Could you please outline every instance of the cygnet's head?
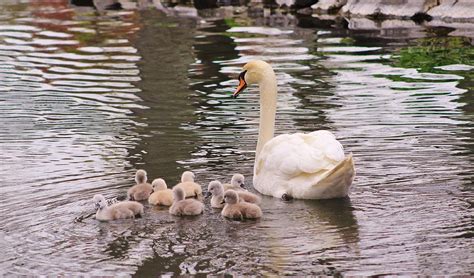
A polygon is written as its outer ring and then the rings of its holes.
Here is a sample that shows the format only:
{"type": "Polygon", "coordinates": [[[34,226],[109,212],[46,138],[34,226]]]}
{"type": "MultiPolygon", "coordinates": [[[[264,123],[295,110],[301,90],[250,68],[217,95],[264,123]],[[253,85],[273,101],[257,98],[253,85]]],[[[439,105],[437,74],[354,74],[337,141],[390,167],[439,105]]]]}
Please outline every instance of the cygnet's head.
{"type": "Polygon", "coordinates": [[[245,183],[244,185],[245,177],[241,174],[237,174],[239,173],[232,175],[231,184],[234,186],[238,187],[245,188],[245,183]]]}
{"type": "Polygon", "coordinates": [[[224,199],[225,203],[231,204],[235,204],[239,202],[239,197],[236,191],[232,190],[227,190],[224,195],[224,199]]]}
{"type": "Polygon", "coordinates": [[[135,180],[137,184],[143,183],[147,182],[147,172],[145,170],[141,169],[138,169],[135,175],[135,180]]]}
{"type": "Polygon", "coordinates": [[[270,64],[260,60],[254,60],[249,62],[243,66],[243,70],[240,74],[238,78],[239,80],[239,84],[237,88],[232,97],[235,98],[249,85],[255,84],[259,84],[266,80],[270,81],[274,81],[276,84],[276,78],[273,70],[270,64]]]}
{"type": "Polygon", "coordinates": [[[174,187],[173,190],[173,197],[174,201],[180,201],[185,199],[185,194],[184,190],[180,187],[174,187]]]}
{"type": "Polygon", "coordinates": [[[181,177],[181,182],[194,182],[194,180],[195,176],[193,172],[189,171],[185,171],[185,173],[184,171],[181,177]]]}
{"type": "Polygon", "coordinates": [[[164,179],[160,178],[156,178],[158,179],[154,179],[152,183],[153,190],[156,192],[156,191],[163,190],[167,189],[167,185],[164,179]]]}
{"type": "Polygon", "coordinates": [[[215,196],[222,196],[224,193],[224,189],[222,183],[216,180],[215,181],[211,181],[208,186],[208,192],[209,196],[211,194],[215,196]]]}
{"type": "Polygon", "coordinates": [[[93,201],[96,209],[102,209],[106,207],[107,206],[107,202],[104,196],[100,194],[97,194],[93,196],[93,201]]]}

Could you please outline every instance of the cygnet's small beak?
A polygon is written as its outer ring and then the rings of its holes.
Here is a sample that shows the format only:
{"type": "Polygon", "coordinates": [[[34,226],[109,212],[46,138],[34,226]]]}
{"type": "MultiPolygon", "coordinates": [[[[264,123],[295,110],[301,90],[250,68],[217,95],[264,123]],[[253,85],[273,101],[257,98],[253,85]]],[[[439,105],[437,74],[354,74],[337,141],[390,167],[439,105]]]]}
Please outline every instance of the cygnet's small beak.
{"type": "Polygon", "coordinates": [[[221,204],[225,204],[225,199],[223,199],[221,203],[221,204]]]}
{"type": "Polygon", "coordinates": [[[95,208],[98,209],[100,208],[100,204],[99,203],[95,203],[95,208]]]}
{"type": "Polygon", "coordinates": [[[244,77],[245,77],[246,70],[240,74],[238,80],[239,78],[239,84],[235,92],[233,93],[232,98],[237,98],[237,97],[247,86],[247,84],[244,77]]]}
{"type": "Polygon", "coordinates": [[[243,183],[239,186],[244,189],[246,188],[244,183],[243,183]]]}
{"type": "Polygon", "coordinates": [[[205,194],[205,198],[208,198],[212,196],[212,193],[211,192],[208,192],[205,194]]]}

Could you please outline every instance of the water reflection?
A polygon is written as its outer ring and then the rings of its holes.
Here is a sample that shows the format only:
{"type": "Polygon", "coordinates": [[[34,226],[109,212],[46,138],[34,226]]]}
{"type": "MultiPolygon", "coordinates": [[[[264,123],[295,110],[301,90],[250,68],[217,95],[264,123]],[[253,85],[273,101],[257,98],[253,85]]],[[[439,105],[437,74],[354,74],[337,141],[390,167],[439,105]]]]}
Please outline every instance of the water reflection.
{"type": "MultiPolygon", "coordinates": [[[[401,63],[395,54],[416,45],[412,38],[439,36],[440,32],[403,22],[343,22],[338,19],[285,14],[253,4],[247,9],[198,10],[189,6],[162,5],[159,1],[137,1],[135,10],[112,11],[71,5],[64,1],[31,1],[30,5],[13,2],[1,3],[0,22],[0,121],[4,128],[0,132],[2,189],[4,201],[0,206],[2,217],[0,273],[7,275],[29,274],[124,275],[190,274],[291,275],[466,274],[474,261],[469,243],[473,228],[469,212],[472,207],[473,140],[471,63],[429,66],[425,71],[412,64],[401,63]],[[183,169],[193,169],[203,187],[212,179],[228,180],[233,173],[242,172],[250,182],[258,123],[258,97],[253,87],[237,101],[229,97],[236,84],[235,78],[246,61],[258,58],[272,61],[279,81],[277,133],[331,129],[355,156],[358,174],[350,199],[283,202],[264,196],[262,206],[265,216],[261,220],[240,222],[223,219],[217,211],[207,208],[203,216],[183,219],[169,215],[166,209],[146,207],[146,216],[141,219],[103,223],[87,218],[75,223],[74,218],[91,212],[90,196],[100,192],[109,197],[121,196],[132,182],[135,168],[146,168],[151,178],[164,177],[172,186],[183,169]]],[[[129,7],[135,2],[120,1],[129,7]]],[[[466,46],[460,45],[461,58],[466,46]]]]}
{"type": "Polygon", "coordinates": [[[68,1],[35,1],[28,5],[3,3],[8,8],[3,11],[0,25],[3,32],[0,45],[2,66],[1,97],[2,124],[5,128],[1,135],[2,154],[1,175],[6,178],[1,186],[7,201],[0,206],[3,214],[2,226],[5,230],[5,259],[1,260],[2,272],[13,273],[62,273],[66,270],[76,273],[90,270],[97,261],[97,249],[89,244],[91,239],[90,228],[83,229],[72,224],[72,219],[89,208],[89,197],[107,187],[110,193],[128,184],[130,180],[126,168],[131,165],[124,159],[139,139],[135,130],[138,123],[131,114],[131,108],[143,108],[135,94],[141,90],[133,84],[140,79],[136,61],[140,59],[130,42],[137,27],[137,23],[132,13],[122,12],[99,17],[87,13],[77,14],[69,6],[68,1]],[[50,260],[61,256],[61,264],[50,266],[50,260]],[[78,254],[87,253],[90,260],[78,259],[78,254]],[[116,19],[120,20],[120,24],[111,25],[116,19]]]}
{"type": "MultiPolygon", "coordinates": [[[[321,200],[315,201],[305,200],[304,202],[308,209],[314,217],[316,219],[320,222],[324,223],[338,230],[342,240],[343,240],[346,245],[356,244],[359,240],[359,233],[357,220],[354,214],[354,209],[349,198],[341,198],[343,199],[329,200],[321,200]]],[[[306,220],[311,221],[311,218],[306,220]]]]}
{"type": "Polygon", "coordinates": [[[186,19],[178,20],[167,17],[157,11],[148,11],[143,13],[143,18],[141,23],[144,27],[140,30],[136,44],[143,58],[140,68],[143,80],[140,84],[142,91],[139,95],[150,109],[135,109],[134,112],[143,124],[143,128],[140,132],[144,137],[140,145],[130,154],[131,162],[139,167],[143,167],[149,171],[151,176],[161,176],[175,180],[181,174],[176,161],[186,158],[193,149],[195,144],[192,131],[184,129],[182,126],[194,118],[194,109],[190,104],[188,99],[192,93],[188,88],[188,79],[186,75],[189,64],[193,62],[191,41],[194,35],[192,30],[197,26],[195,21],[186,19]],[[156,50],[156,43],[160,44],[160,48],[156,50]]]}

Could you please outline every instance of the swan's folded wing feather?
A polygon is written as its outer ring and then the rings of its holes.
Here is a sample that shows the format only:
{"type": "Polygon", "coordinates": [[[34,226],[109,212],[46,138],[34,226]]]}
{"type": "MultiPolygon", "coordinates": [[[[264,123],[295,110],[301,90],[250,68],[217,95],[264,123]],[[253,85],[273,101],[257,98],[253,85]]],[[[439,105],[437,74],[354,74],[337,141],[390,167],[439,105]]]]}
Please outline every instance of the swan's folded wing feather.
{"type": "Polygon", "coordinates": [[[344,160],[344,152],[342,146],[329,131],[319,131],[308,134],[297,133],[295,134],[286,134],[275,137],[266,144],[262,150],[257,161],[256,175],[264,168],[264,172],[271,172],[277,177],[283,178],[288,180],[305,173],[312,174],[331,169],[340,161],[344,160]]]}

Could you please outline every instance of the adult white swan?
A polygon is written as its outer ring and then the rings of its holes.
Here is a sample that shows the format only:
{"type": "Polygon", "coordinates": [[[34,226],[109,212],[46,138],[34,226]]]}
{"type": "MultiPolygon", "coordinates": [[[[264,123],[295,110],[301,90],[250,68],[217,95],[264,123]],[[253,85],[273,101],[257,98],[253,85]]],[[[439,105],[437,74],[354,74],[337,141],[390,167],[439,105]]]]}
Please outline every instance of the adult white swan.
{"type": "Polygon", "coordinates": [[[277,84],[276,77],[272,68],[269,64],[263,61],[256,60],[248,63],[243,67],[243,71],[239,76],[239,85],[232,97],[236,98],[248,85],[258,84],[260,89],[260,116],[259,131],[254,169],[253,184],[256,190],[263,194],[272,196],[286,200],[293,198],[304,199],[324,199],[344,197],[348,195],[349,190],[355,175],[355,170],[352,155],[345,156],[342,146],[331,132],[323,130],[308,133],[284,134],[274,137],[277,93],[277,84]]]}

